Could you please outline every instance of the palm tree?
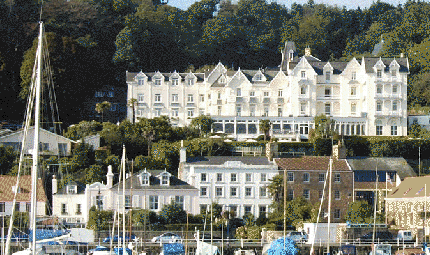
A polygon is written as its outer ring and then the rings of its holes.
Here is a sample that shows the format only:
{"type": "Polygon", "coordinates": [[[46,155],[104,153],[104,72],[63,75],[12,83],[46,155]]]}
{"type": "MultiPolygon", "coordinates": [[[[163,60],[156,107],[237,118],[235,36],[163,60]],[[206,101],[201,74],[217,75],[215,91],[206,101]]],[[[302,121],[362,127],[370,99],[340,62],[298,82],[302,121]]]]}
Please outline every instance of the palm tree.
{"type": "Polygon", "coordinates": [[[110,108],[111,108],[111,103],[107,101],[105,101],[101,103],[97,103],[96,106],[95,110],[99,113],[102,113],[102,124],[103,122],[103,113],[110,108]]]}
{"type": "Polygon", "coordinates": [[[266,141],[267,134],[270,130],[271,128],[271,124],[273,124],[269,121],[271,120],[265,119],[264,120],[260,120],[259,123],[259,127],[260,131],[264,133],[264,141],[266,141]]]}
{"type": "Polygon", "coordinates": [[[132,123],[135,124],[135,108],[137,103],[137,99],[133,98],[132,98],[130,99],[129,99],[128,103],[128,107],[132,108],[132,123]]]}

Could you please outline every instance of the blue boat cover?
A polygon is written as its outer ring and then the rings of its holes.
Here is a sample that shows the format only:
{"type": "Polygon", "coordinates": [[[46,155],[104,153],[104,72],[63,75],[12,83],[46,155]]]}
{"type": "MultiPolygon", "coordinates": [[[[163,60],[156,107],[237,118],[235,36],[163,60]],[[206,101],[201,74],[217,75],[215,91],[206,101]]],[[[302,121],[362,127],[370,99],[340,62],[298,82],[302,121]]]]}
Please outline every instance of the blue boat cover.
{"type": "MultiPolygon", "coordinates": [[[[58,230],[40,229],[36,229],[36,241],[47,239],[49,239],[57,237],[68,234],[71,231],[67,230],[58,230]]],[[[30,230],[29,237],[29,241],[32,242],[33,240],[33,232],[34,231],[30,230]]]]}
{"type": "Polygon", "coordinates": [[[298,255],[299,251],[294,241],[286,237],[280,238],[272,242],[270,247],[268,251],[268,255],[298,255]],[[285,243],[285,250],[284,247],[284,241],[285,243]]]}
{"type": "MultiPolygon", "coordinates": [[[[116,255],[123,255],[123,248],[114,248],[114,251],[116,255]]],[[[125,251],[125,255],[132,255],[132,253],[131,249],[127,248],[125,248],[126,252],[125,251]]]]}
{"type": "Polygon", "coordinates": [[[163,247],[164,255],[184,255],[185,253],[185,248],[183,244],[181,243],[166,243],[168,244],[163,244],[163,247]]]}

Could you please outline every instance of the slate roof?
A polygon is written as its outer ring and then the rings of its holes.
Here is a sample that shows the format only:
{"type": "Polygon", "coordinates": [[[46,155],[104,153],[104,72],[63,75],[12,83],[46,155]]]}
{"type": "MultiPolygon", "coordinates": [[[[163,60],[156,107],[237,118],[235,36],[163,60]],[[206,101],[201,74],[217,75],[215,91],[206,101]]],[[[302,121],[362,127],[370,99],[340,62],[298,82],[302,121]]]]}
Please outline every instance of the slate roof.
{"type": "MultiPolygon", "coordinates": [[[[164,189],[162,190],[171,189],[190,189],[197,190],[196,188],[183,181],[172,175],[170,177],[170,185],[160,185],[160,178],[155,177],[166,171],[164,170],[147,170],[147,172],[151,174],[150,179],[150,186],[141,185],[139,178],[139,173],[133,175],[127,178],[125,182],[125,189],[129,189],[133,188],[133,190],[158,189],[164,189]]],[[[121,190],[123,187],[122,180],[115,185],[110,189],[118,190],[118,184],[121,190]]]]}
{"type": "MultiPolygon", "coordinates": [[[[321,170],[325,171],[329,168],[329,164],[330,156],[302,156],[304,157],[292,158],[281,158],[275,159],[276,164],[283,170],[304,170],[308,171],[313,170],[321,170]]],[[[333,171],[351,171],[345,159],[335,160],[334,158],[333,163],[333,171]]]]}
{"type": "Polygon", "coordinates": [[[83,183],[75,181],[71,181],[66,184],[60,189],[58,189],[56,194],[60,195],[64,194],[68,194],[67,191],[67,186],[70,185],[75,185],[77,186],[77,190],[76,194],[84,194],[85,192],[86,185],[83,183]]]}
{"type": "Polygon", "coordinates": [[[377,166],[378,171],[395,171],[399,176],[402,180],[408,177],[412,177],[416,176],[414,171],[404,158],[400,157],[385,157],[381,158],[367,157],[357,157],[353,158],[347,158],[348,163],[353,171],[359,170],[370,171],[375,171],[377,166]]]}
{"type": "Polygon", "coordinates": [[[400,72],[404,72],[408,73],[409,71],[407,58],[381,58],[375,57],[373,58],[364,58],[364,61],[366,73],[374,73],[374,71],[373,67],[379,59],[381,59],[385,66],[384,72],[389,72],[389,66],[394,59],[395,59],[400,66],[399,71],[400,72]]]}
{"type": "Polygon", "coordinates": [[[239,161],[247,165],[269,165],[273,164],[266,158],[268,157],[260,157],[244,156],[246,157],[238,156],[208,156],[204,157],[195,157],[187,158],[187,163],[193,165],[222,165],[227,162],[230,161],[239,161]]]}
{"type": "MultiPolygon", "coordinates": [[[[0,175],[0,202],[13,202],[14,193],[11,188],[16,185],[17,178],[16,176],[12,176],[0,175]]],[[[20,181],[19,185],[21,192],[17,194],[16,198],[16,202],[30,202],[31,190],[31,175],[25,175],[20,177],[20,181]]],[[[37,183],[37,196],[36,194],[37,201],[46,202],[47,200],[42,180],[38,178],[37,183]]]]}
{"type": "Polygon", "coordinates": [[[407,178],[401,182],[401,184],[397,187],[392,189],[392,191],[388,194],[387,199],[394,198],[405,198],[424,197],[426,191],[428,197],[430,194],[430,176],[423,176],[421,177],[413,177],[407,178]]]}

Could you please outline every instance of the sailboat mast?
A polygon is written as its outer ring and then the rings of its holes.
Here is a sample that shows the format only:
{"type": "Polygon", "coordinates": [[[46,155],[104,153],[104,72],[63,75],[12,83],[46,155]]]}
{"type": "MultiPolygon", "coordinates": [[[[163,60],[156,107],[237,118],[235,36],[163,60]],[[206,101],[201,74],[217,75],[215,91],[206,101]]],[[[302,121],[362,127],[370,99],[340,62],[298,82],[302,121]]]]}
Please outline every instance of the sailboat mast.
{"type": "Polygon", "coordinates": [[[328,180],[329,182],[328,203],[328,217],[327,234],[328,232],[327,241],[327,254],[330,254],[330,232],[331,214],[331,206],[332,188],[332,181],[331,183],[332,177],[332,167],[333,161],[331,157],[330,158],[330,163],[328,180]]]}
{"type": "Polygon", "coordinates": [[[39,35],[38,42],[37,63],[36,80],[35,103],[34,136],[32,156],[32,162],[33,160],[31,176],[32,180],[31,205],[31,215],[30,219],[32,232],[32,254],[35,255],[36,233],[37,197],[36,198],[37,192],[37,179],[38,167],[39,145],[39,140],[40,118],[40,99],[42,76],[41,67],[42,69],[42,47],[43,35],[42,37],[43,29],[43,22],[40,22],[39,35]]]}
{"type": "Polygon", "coordinates": [[[122,207],[123,215],[123,236],[122,249],[123,247],[122,254],[124,255],[125,253],[125,240],[126,230],[125,225],[126,227],[125,212],[125,191],[126,171],[126,166],[125,159],[126,161],[125,150],[125,145],[123,145],[123,152],[122,161],[123,179],[123,209],[122,207]]]}

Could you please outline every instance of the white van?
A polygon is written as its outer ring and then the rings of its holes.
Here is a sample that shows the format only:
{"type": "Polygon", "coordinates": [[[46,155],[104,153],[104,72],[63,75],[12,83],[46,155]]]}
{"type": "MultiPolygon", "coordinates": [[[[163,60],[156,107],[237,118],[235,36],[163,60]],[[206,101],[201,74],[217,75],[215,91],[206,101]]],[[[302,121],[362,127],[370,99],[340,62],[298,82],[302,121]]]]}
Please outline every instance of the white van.
{"type": "Polygon", "coordinates": [[[410,242],[413,241],[414,237],[413,239],[412,231],[410,230],[399,230],[397,236],[397,238],[396,239],[401,242],[405,241],[406,243],[406,241],[410,242]]]}

